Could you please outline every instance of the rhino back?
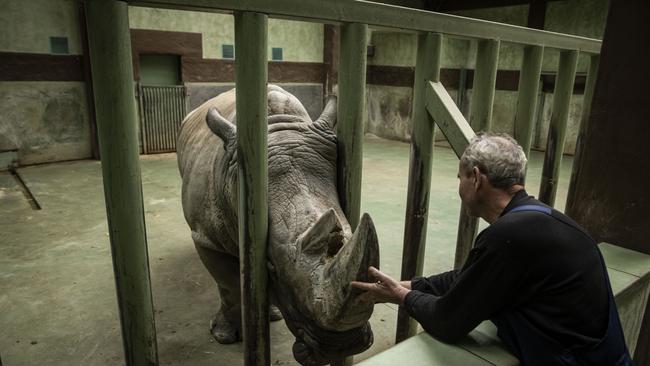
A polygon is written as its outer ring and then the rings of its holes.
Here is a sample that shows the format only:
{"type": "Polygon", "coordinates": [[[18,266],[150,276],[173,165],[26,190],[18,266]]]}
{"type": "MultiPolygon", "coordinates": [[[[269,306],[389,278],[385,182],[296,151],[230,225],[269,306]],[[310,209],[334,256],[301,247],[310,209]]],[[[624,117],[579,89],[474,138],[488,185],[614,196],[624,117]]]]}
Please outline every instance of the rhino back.
{"type": "Polygon", "coordinates": [[[229,208],[225,198],[226,183],[224,173],[224,166],[229,163],[225,159],[224,142],[209,129],[205,121],[208,110],[212,107],[217,108],[222,115],[226,116],[234,111],[234,93],[227,92],[211,99],[191,112],[182,123],[177,145],[177,150],[179,169],[182,179],[182,202],[185,218],[199,244],[236,255],[238,251],[236,245],[236,220],[227,214],[229,208]]]}

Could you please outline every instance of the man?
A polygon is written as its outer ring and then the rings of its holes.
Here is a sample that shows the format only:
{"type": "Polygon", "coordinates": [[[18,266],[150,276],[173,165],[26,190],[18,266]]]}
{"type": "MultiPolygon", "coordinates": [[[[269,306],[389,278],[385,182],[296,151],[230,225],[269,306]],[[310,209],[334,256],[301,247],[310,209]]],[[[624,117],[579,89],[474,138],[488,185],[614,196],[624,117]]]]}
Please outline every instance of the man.
{"type": "Polygon", "coordinates": [[[458,341],[484,320],[490,319],[497,327],[500,339],[520,360],[523,365],[631,365],[607,275],[602,258],[594,240],[570,218],[538,201],[524,190],[526,158],[521,147],[507,134],[480,134],[472,140],[460,159],[459,168],[459,194],[469,215],[483,218],[491,225],[479,234],[464,266],[460,269],[428,277],[417,277],[409,281],[398,282],[372,267],[368,271],[378,281],[374,283],[351,282],[352,286],[367,291],[374,302],[391,302],[401,305],[433,336],[443,341],[452,343],[458,341]]]}

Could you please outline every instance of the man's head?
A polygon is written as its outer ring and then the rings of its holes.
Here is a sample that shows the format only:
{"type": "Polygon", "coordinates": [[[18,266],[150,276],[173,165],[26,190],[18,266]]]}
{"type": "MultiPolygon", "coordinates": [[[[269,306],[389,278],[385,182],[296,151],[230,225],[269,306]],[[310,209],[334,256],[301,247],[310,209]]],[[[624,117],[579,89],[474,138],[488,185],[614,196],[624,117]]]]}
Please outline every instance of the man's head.
{"type": "Polygon", "coordinates": [[[509,196],[523,187],[525,177],[527,160],[522,148],[515,140],[506,134],[486,133],[480,133],[472,139],[460,159],[458,176],[460,180],[459,191],[461,199],[472,216],[480,216],[486,205],[489,201],[503,194],[509,196]]]}

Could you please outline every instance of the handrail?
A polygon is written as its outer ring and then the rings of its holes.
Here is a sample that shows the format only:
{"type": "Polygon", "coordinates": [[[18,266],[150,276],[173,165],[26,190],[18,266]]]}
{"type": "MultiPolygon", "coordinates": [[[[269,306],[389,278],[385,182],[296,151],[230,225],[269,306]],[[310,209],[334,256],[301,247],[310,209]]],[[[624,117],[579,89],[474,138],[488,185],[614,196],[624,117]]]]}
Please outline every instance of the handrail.
{"type": "Polygon", "coordinates": [[[502,41],[527,45],[543,45],[548,48],[575,50],[585,53],[596,54],[600,53],[601,44],[600,40],[506,24],[454,15],[421,10],[361,0],[275,0],[271,1],[265,0],[126,0],[130,5],[210,12],[252,11],[267,14],[271,17],[330,23],[350,22],[367,24],[373,26],[396,28],[420,32],[434,32],[464,38],[487,39],[498,39],[502,41]]]}

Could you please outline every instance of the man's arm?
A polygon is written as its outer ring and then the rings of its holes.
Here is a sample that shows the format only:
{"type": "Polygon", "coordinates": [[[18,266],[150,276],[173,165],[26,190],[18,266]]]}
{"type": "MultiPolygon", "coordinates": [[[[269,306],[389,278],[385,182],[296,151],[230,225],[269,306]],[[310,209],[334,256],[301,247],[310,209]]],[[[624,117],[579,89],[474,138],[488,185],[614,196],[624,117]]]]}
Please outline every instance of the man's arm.
{"type": "Polygon", "coordinates": [[[416,290],[410,291],[404,298],[404,307],[413,318],[417,320],[428,333],[443,341],[453,343],[458,341],[473,329],[482,321],[490,318],[499,311],[510,305],[514,304],[521,285],[526,264],[519,258],[513,257],[513,250],[505,248],[501,245],[495,245],[490,248],[478,248],[473,250],[463,271],[457,274],[452,286],[444,294],[439,296],[416,290]]]}
{"type": "Polygon", "coordinates": [[[409,281],[410,289],[438,296],[444,295],[451,287],[461,270],[453,270],[428,277],[416,277],[409,281]]]}

